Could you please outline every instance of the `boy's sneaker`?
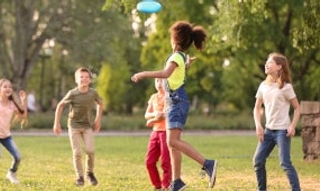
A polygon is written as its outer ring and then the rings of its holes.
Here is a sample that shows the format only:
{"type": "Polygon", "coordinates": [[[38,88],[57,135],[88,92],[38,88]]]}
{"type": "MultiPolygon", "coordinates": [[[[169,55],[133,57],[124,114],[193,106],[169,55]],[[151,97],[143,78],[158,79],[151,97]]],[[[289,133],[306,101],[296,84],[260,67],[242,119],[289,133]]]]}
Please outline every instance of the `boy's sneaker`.
{"type": "Polygon", "coordinates": [[[186,184],[180,179],[177,179],[175,180],[171,183],[170,188],[169,190],[172,191],[181,191],[186,188],[186,184]]]}
{"type": "Polygon", "coordinates": [[[98,184],[98,182],[96,178],[92,172],[88,172],[90,173],[87,173],[87,178],[86,176],[87,180],[91,183],[90,184],[94,186],[98,184]]]}
{"type": "Polygon", "coordinates": [[[7,180],[8,178],[12,184],[19,184],[19,179],[18,181],[17,176],[15,172],[9,171],[8,172],[6,176],[7,180]]]}
{"type": "Polygon", "coordinates": [[[75,185],[78,186],[83,186],[84,184],[84,179],[81,175],[81,177],[77,178],[75,182],[75,185]]]}
{"type": "Polygon", "coordinates": [[[211,188],[215,185],[216,179],[217,164],[217,160],[205,160],[205,162],[202,168],[209,177],[209,188],[211,188]]]}

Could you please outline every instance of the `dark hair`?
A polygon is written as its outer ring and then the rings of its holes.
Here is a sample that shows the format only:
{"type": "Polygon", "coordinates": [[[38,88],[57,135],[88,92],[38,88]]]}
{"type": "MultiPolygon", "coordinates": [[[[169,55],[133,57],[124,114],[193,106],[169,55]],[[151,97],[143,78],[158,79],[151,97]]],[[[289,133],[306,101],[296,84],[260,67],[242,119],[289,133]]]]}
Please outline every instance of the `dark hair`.
{"type": "Polygon", "coordinates": [[[195,44],[194,45],[198,50],[202,50],[204,47],[204,42],[207,36],[205,29],[201,26],[194,26],[190,23],[186,21],[178,21],[172,25],[169,30],[171,34],[171,37],[174,42],[177,46],[178,50],[183,51],[187,50],[191,45],[193,43],[195,44]]]}

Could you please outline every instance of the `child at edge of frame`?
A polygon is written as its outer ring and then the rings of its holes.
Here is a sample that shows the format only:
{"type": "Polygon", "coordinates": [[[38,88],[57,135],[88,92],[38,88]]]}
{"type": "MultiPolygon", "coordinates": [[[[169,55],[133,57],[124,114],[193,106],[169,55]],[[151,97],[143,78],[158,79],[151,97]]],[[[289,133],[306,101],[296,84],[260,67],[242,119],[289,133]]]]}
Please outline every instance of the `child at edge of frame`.
{"type": "Polygon", "coordinates": [[[19,180],[17,177],[17,172],[19,168],[21,160],[21,155],[11,133],[11,129],[12,125],[21,120],[21,127],[27,124],[27,110],[26,91],[20,90],[18,95],[13,92],[12,84],[7,78],[2,78],[0,81],[0,138],[0,142],[8,151],[12,157],[12,162],[10,167],[5,177],[13,184],[19,184],[19,180]]]}

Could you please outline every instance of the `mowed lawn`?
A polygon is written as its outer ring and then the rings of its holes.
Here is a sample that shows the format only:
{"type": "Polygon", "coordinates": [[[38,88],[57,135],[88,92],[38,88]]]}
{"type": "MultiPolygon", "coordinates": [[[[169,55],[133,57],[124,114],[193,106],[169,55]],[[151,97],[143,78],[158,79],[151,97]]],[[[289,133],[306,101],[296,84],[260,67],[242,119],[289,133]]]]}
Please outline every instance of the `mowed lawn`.
{"type": "MultiPolygon", "coordinates": [[[[75,176],[72,161],[72,156],[68,136],[13,136],[22,154],[23,158],[18,174],[20,181],[20,185],[12,185],[5,177],[8,168],[11,162],[11,158],[6,150],[1,146],[0,171],[0,190],[7,191],[22,191],[26,190],[39,191],[87,190],[106,191],[152,191],[153,189],[149,181],[145,167],[144,160],[148,140],[148,136],[95,136],[96,155],[95,165],[95,174],[99,181],[98,185],[94,187],[87,184],[83,187],[77,188],[74,184],[75,176]]],[[[186,133],[183,138],[200,151],[205,157],[218,160],[218,169],[216,186],[212,189],[207,188],[208,182],[207,177],[201,180],[200,171],[201,166],[185,156],[183,157],[182,170],[182,178],[188,186],[186,191],[205,191],[209,190],[234,191],[254,191],[256,187],[255,174],[252,165],[252,156],[254,152],[257,141],[255,135],[216,135],[212,134],[202,135],[194,135],[190,133],[186,133]]],[[[301,137],[295,137],[292,141],[292,160],[300,176],[301,186],[303,191],[313,191],[320,190],[320,162],[307,162],[303,161],[302,142],[301,137]]],[[[277,150],[276,148],[267,161],[268,191],[283,191],[290,190],[289,184],[284,172],[280,168],[277,156],[277,150]]]]}

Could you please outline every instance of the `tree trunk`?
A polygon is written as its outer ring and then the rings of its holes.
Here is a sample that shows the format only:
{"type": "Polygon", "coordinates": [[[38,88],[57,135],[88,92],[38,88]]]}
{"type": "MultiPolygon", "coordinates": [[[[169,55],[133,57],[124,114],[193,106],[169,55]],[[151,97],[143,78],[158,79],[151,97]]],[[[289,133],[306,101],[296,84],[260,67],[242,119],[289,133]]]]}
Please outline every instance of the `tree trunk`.
{"type": "Polygon", "coordinates": [[[35,32],[34,29],[36,24],[33,20],[34,12],[33,6],[34,2],[32,0],[28,3],[24,1],[18,0],[14,0],[15,10],[15,37],[12,44],[13,48],[13,56],[10,61],[12,70],[12,75],[11,73],[10,79],[13,85],[15,90],[25,89],[28,80],[33,67],[37,61],[38,55],[45,40],[41,34],[35,41],[33,37],[35,32]]]}

